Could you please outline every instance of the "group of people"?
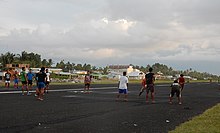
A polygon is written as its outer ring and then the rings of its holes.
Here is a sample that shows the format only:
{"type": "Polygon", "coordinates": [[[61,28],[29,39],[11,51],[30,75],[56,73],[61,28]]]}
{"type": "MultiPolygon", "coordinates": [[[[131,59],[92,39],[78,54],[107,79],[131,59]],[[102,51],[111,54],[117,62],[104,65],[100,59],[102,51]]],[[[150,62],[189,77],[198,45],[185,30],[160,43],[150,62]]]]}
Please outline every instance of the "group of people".
{"type": "MultiPolygon", "coordinates": [[[[32,90],[33,81],[35,78],[37,86],[35,97],[37,95],[37,99],[42,101],[43,100],[43,96],[45,92],[48,93],[49,86],[50,80],[50,74],[47,68],[45,71],[45,67],[42,67],[38,73],[34,74],[30,68],[28,73],[26,73],[25,68],[26,67],[22,67],[22,70],[19,75],[17,71],[16,70],[13,76],[14,78],[14,87],[18,89],[18,82],[20,78],[22,85],[22,95],[25,95],[25,90],[27,91],[27,95],[31,95],[30,90],[32,90]]],[[[150,92],[151,99],[151,103],[155,103],[154,94],[155,96],[155,88],[154,84],[155,80],[155,75],[152,68],[149,68],[149,72],[145,75],[142,81],[142,87],[139,93],[139,97],[146,89],[146,103],[149,103],[149,94],[150,92]]],[[[182,92],[184,87],[185,81],[183,74],[181,74],[179,78],[175,80],[174,81],[171,85],[171,88],[169,98],[169,103],[172,104],[172,100],[174,95],[175,95],[175,93],[178,98],[178,102],[180,105],[182,104],[181,93],[182,92]]],[[[119,79],[118,88],[118,94],[116,98],[116,101],[118,101],[123,93],[124,97],[124,101],[128,101],[128,77],[126,76],[127,72],[123,72],[123,77],[122,75],[119,79]]],[[[84,83],[85,84],[84,91],[85,93],[89,93],[90,89],[90,85],[92,80],[92,76],[91,76],[89,71],[88,70],[86,76],[85,74],[84,83]]],[[[8,70],[5,74],[5,87],[9,87],[10,86],[10,82],[11,76],[10,72],[8,70]]]]}
{"type": "Polygon", "coordinates": [[[22,91],[22,95],[25,95],[25,91],[26,91],[26,95],[31,95],[30,91],[32,90],[33,85],[33,81],[36,80],[36,83],[37,87],[35,96],[37,96],[37,99],[42,101],[43,99],[43,95],[44,93],[48,93],[49,85],[51,78],[50,79],[50,74],[47,68],[45,73],[45,67],[42,67],[39,72],[35,74],[35,73],[32,72],[32,68],[31,70],[30,68],[28,73],[26,73],[26,68],[24,67],[22,67],[22,72],[21,70],[20,75],[16,70],[12,76],[8,69],[4,76],[5,82],[5,87],[8,88],[9,88],[10,84],[10,81],[12,77],[14,80],[14,88],[16,88],[18,89],[19,84],[19,80],[21,81],[22,87],[21,86],[22,91]]]}
{"type": "MultiPolygon", "coordinates": [[[[154,70],[151,68],[149,68],[149,71],[145,76],[142,81],[142,85],[141,89],[139,93],[139,97],[146,89],[146,103],[149,103],[149,91],[151,95],[151,103],[155,103],[154,94],[155,96],[155,90],[154,83],[155,79],[155,75],[152,71],[154,70]]],[[[182,104],[181,93],[183,90],[185,82],[184,76],[182,73],[179,78],[175,80],[174,81],[171,85],[170,93],[169,98],[169,103],[172,104],[172,100],[175,93],[178,98],[178,102],[180,105],[182,104]]],[[[123,72],[123,77],[122,75],[119,79],[118,90],[118,94],[116,98],[116,100],[117,102],[123,93],[124,96],[124,101],[128,101],[127,96],[128,98],[128,78],[126,76],[126,72],[123,72]]]]}

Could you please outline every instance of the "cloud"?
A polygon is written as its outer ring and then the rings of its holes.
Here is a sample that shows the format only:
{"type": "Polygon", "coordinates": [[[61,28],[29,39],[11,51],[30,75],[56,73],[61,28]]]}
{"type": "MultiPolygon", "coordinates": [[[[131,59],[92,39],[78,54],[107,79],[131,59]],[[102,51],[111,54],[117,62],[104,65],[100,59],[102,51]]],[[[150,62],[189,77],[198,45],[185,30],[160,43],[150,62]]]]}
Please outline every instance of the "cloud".
{"type": "MultiPolygon", "coordinates": [[[[136,64],[145,65],[149,63],[162,62],[172,64],[172,62],[190,62],[191,65],[194,61],[198,61],[202,64],[207,61],[218,62],[220,48],[219,43],[220,25],[219,8],[220,1],[216,0],[209,1],[205,0],[198,1],[182,0],[178,1],[174,0],[159,0],[155,1],[149,0],[139,0],[135,1],[131,0],[96,0],[91,2],[90,0],[65,0],[61,1],[55,0],[51,1],[47,0],[27,0],[21,1],[17,0],[11,1],[5,0],[0,2],[0,39],[1,53],[9,51],[19,53],[24,50],[41,54],[43,58],[51,58],[57,61],[64,59],[74,62],[88,62],[99,65],[112,64],[136,64]]],[[[204,65],[198,65],[197,68],[201,70],[204,65]]]]}

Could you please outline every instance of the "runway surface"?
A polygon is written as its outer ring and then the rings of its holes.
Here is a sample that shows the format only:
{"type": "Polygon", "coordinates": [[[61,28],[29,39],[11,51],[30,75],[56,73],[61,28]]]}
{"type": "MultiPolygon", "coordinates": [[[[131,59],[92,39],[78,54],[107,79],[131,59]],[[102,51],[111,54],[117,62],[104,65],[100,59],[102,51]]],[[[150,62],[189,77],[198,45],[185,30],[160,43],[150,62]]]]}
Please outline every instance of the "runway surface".
{"type": "Polygon", "coordinates": [[[165,133],[173,129],[180,124],[191,119],[193,117],[202,113],[207,109],[210,108],[220,102],[220,88],[218,84],[214,83],[190,83],[185,86],[183,93],[183,104],[178,106],[177,99],[174,99],[173,106],[168,104],[169,89],[169,84],[160,84],[156,85],[155,104],[145,104],[145,92],[139,98],[138,95],[140,88],[140,84],[129,84],[129,91],[128,102],[124,102],[122,101],[116,102],[115,99],[117,92],[117,84],[99,85],[91,85],[91,94],[86,94],[82,92],[83,88],[83,85],[70,85],[50,86],[49,94],[45,94],[44,101],[38,101],[34,95],[28,96],[22,96],[20,91],[11,88],[8,90],[0,87],[0,133],[7,133],[13,132],[22,133],[39,133],[37,132],[54,133],[68,132],[75,133],[153,133],[165,133]]]}

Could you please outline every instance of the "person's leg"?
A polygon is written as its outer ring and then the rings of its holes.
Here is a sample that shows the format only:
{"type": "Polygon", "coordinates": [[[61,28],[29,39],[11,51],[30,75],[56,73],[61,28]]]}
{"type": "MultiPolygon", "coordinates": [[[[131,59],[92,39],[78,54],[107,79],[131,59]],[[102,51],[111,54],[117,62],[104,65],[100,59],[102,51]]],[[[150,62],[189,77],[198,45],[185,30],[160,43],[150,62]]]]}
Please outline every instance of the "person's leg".
{"type": "Polygon", "coordinates": [[[146,103],[149,103],[148,97],[149,91],[149,89],[147,87],[146,94],[146,103]]]}
{"type": "Polygon", "coordinates": [[[90,83],[88,83],[87,88],[87,93],[89,93],[90,87],[90,83]]]}
{"type": "Polygon", "coordinates": [[[124,89],[124,101],[128,101],[127,96],[128,98],[128,94],[127,89],[124,89]]]}
{"type": "Polygon", "coordinates": [[[116,101],[119,101],[122,91],[121,89],[118,89],[118,93],[116,97],[116,101]]]}
{"type": "Polygon", "coordinates": [[[154,98],[155,94],[154,85],[151,85],[150,87],[151,95],[151,99],[152,103],[155,103],[155,96],[154,98]]]}
{"type": "Polygon", "coordinates": [[[154,96],[154,92],[151,92],[151,97],[152,103],[155,103],[154,96]]]}
{"type": "Polygon", "coordinates": [[[8,89],[10,86],[10,81],[8,81],[8,89]]]}
{"type": "Polygon", "coordinates": [[[24,83],[22,81],[22,95],[24,95],[24,83]]]}
{"type": "Polygon", "coordinates": [[[179,91],[178,90],[176,94],[178,98],[178,102],[180,106],[182,104],[181,97],[181,92],[179,91]]]}

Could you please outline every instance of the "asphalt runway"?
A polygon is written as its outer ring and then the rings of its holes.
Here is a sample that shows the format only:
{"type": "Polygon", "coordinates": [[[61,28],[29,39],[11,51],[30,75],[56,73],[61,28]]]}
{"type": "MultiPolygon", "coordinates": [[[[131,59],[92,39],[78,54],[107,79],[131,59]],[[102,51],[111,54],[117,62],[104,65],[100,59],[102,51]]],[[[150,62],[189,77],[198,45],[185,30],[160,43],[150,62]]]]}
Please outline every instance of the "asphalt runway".
{"type": "Polygon", "coordinates": [[[20,91],[5,90],[4,88],[0,87],[0,133],[8,133],[12,132],[21,133],[69,133],[67,132],[74,133],[165,133],[173,129],[180,124],[191,119],[193,117],[202,113],[207,109],[210,108],[220,102],[220,86],[216,83],[192,83],[186,85],[183,94],[183,104],[178,106],[177,98],[174,99],[174,103],[172,105],[168,104],[169,89],[169,84],[160,84],[156,85],[155,104],[145,104],[145,93],[143,93],[141,97],[138,97],[140,86],[140,84],[129,84],[129,91],[128,102],[124,102],[122,101],[116,102],[115,99],[117,92],[117,85],[112,84],[108,85],[92,85],[91,93],[89,94],[82,93],[83,85],[74,85],[50,86],[51,91],[44,96],[44,101],[38,101],[34,95],[28,96],[22,96],[20,91]]]}

